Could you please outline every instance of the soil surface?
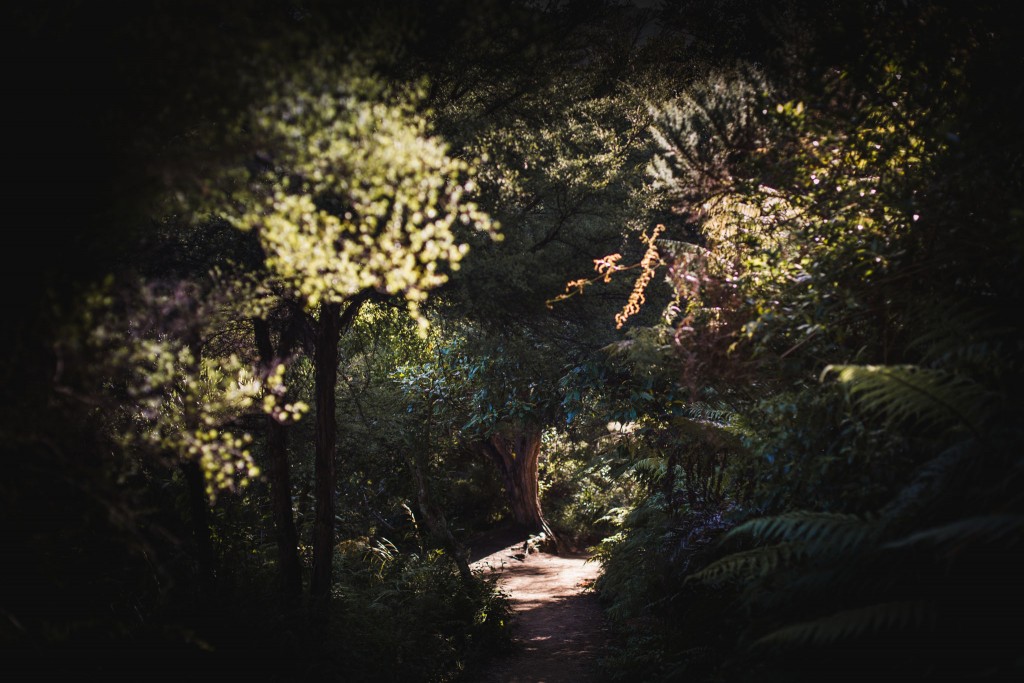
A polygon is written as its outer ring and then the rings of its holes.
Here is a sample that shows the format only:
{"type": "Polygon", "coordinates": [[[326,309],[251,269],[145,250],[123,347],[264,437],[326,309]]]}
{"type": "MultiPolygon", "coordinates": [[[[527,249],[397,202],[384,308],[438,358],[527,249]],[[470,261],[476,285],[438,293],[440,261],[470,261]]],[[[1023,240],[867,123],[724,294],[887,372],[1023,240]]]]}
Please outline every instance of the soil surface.
{"type": "Polygon", "coordinates": [[[603,613],[591,588],[599,572],[599,565],[585,554],[556,555],[538,552],[524,553],[522,537],[508,534],[474,546],[472,567],[499,574],[499,586],[509,595],[514,615],[512,625],[513,650],[495,659],[478,680],[482,683],[533,683],[586,682],[598,680],[597,660],[603,653],[607,638],[603,613]]]}

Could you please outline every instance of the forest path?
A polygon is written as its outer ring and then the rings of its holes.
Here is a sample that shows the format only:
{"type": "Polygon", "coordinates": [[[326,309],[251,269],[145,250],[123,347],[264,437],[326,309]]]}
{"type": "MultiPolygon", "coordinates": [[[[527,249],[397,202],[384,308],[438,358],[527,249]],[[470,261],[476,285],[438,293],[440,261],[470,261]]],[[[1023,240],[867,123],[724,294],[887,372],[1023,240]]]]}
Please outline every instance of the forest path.
{"type": "Polygon", "coordinates": [[[603,652],[607,641],[604,618],[596,594],[589,590],[599,573],[598,562],[587,562],[589,556],[582,554],[555,555],[535,552],[523,555],[521,540],[473,561],[472,568],[498,574],[500,587],[509,595],[514,615],[512,627],[513,650],[495,659],[487,670],[477,679],[483,683],[584,683],[597,680],[597,661],[603,652]]]}

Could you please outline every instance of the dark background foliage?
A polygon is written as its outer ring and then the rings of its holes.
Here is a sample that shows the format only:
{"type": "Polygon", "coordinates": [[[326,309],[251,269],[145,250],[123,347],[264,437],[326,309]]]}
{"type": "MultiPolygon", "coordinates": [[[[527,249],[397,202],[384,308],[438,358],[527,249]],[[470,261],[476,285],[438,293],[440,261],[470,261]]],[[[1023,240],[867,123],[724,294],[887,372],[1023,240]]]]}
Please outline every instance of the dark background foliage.
{"type": "MultiPolygon", "coordinates": [[[[1022,204],[1022,25],[1004,3],[871,2],[441,3],[147,2],[125,7],[65,0],[5,10],[5,202],[0,509],[4,555],[0,595],[0,646],[9,660],[42,673],[80,671],[182,675],[451,680],[504,643],[508,606],[489,583],[464,581],[452,560],[460,543],[510,520],[499,477],[474,448],[495,435],[532,425],[542,432],[541,490],[548,522],[571,545],[596,545],[605,571],[599,587],[618,638],[605,663],[608,678],[620,680],[792,680],[887,673],[918,679],[1007,680],[1019,675],[1021,543],[1020,327],[1022,204]],[[275,558],[270,486],[266,477],[197,509],[187,468],[167,453],[128,439],[134,376],[113,345],[85,342],[99,327],[185,347],[201,338],[205,354],[259,361],[249,322],[246,282],[270,282],[259,239],[220,221],[192,222],[166,198],[202,193],[203,181],[247,151],[230,129],[278,73],[324,52],[339,64],[361,63],[383,86],[424,85],[417,107],[456,158],[480,160],[477,200],[501,224],[504,242],[466,233],[471,256],[423,308],[434,325],[426,340],[395,302],[372,295],[339,343],[337,531],[330,626],[311,620],[305,602],[285,599],[275,558]],[[612,318],[629,301],[634,269],[548,307],[570,281],[593,276],[593,260],[622,252],[622,265],[639,263],[657,223],[658,269],[640,313],[617,331],[612,318]],[[456,546],[426,526],[438,510],[456,546]],[[196,518],[209,515],[210,545],[196,534],[196,518]]],[[[311,416],[289,428],[293,509],[305,581],[312,556],[316,428],[311,416]]],[[[290,400],[314,403],[314,365],[308,328],[284,360],[290,400]]],[[[272,452],[258,410],[227,425],[256,434],[252,455],[266,472],[272,452]]],[[[264,315],[282,346],[295,302],[264,315]]]]}

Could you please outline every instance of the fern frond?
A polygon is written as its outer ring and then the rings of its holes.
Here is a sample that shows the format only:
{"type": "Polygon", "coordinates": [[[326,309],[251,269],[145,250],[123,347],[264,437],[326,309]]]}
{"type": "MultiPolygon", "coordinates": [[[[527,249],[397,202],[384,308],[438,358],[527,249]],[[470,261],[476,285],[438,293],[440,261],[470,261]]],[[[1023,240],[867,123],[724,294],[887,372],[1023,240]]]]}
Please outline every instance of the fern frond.
{"type": "Polygon", "coordinates": [[[706,403],[696,402],[687,405],[682,411],[682,416],[694,420],[707,423],[713,423],[718,426],[726,426],[732,423],[736,416],[734,412],[727,409],[710,405],[706,403]]]}
{"type": "Polygon", "coordinates": [[[634,462],[629,466],[628,471],[632,473],[640,475],[650,479],[657,480],[664,476],[666,472],[666,461],[664,457],[656,456],[641,459],[634,462]]]}
{"type": "Polygon", "coordinates": [[[713,257],[713,252],[705,247],[695,243],[686,241],[663,238],[659,238],[657,242],[660,252],[670,259],[676,259],[682,255],[698,256],[708,258],[713,257]]]}
{"type": "Polygon", "coordinates": [[[831,550],[842,552],[861,546],[864,542],[875,537],[879,532],[878,526],[871,521],[849,514],[814,512],[794,512],[775,516],[751,520],[736,527],[727,534],[726,538],[747,535],[762,541],[778,540],[805,544],[809,552],[816,553],[826,547],[831,550]]]}
{"type": "Polygon", "coordinates": [[[1008,539],[1011,543],[1020,542],[1024,534],[1024,515],[1001,514],[977,516],[959,520],[954,522],[914,533],[906,537],[885,544],[883,548],[898,548],[912,546],[922,542],[936,545],[983,541],[990,542],[1008,539]]]}
{"type": "Polygon", "coordinates": [[[653,160],[648,171],[655,186],[679,197],[695,194],[695,189],[730,182],[730,169],[725,164],[731,152],[751,146],[763,133],[759,124],[760,99],[769,88],[764,76],[752,69],[741,69],[736,71],[714,74],[705,81],[694,85],[677,99],[651,108],[652,125],[650,129],[653,139],[661,151],[653,160]]]}
{"type": "Polygon", "coordinates": [[[863,607],[841,611],[826,617],[794,624],[775,631],[755,641],[754,646],[775,645],[830,645],[842,640],[860,637],[870,633],[890,632],[905,629],[919,629],[934,622],[936,614],[933,604],[927,601],[917,600],[878,603],[863,607]]]}
{"type": "Polygon", "coordinates": [[[600,351],[612,357],[625,356],[631,349],[635,343],[632,339],[626,339],[614,342],[600,348],[600,351]]]}
{"type": "Polygon", "coordinates": [[[731,554],[712,563],[703,569],[687,577],[684,582],[720,583],[726,581],[761,576],[774,572],[781,566],[785,566],[804,556],[802,543],[780,543],[731,554]]]}
{"type": "Polygon", "coordinates": [[[725,446],[738,447],[740,442],[736,435],[727,430],[726,425],[685,416],[674,416],[670,422],[674,435],[678,439],[711,444],[718,446],[725,446]]]}
{"type": "Polygon", "coordinates": [[[752,583],[746,588],[741,603],[749,610],[759,613],[787,613],[796,605],[810,605],[831,604],[837,595],[858,594],[865,590],[874,590],[878,578],[867,575],[861,570],[863,566],[855,562],[848,562],[841,560],[816,567],[807,562],[795,567],[795,571],[786,574],[784,583],[777,589],[765,590],[765,584],[752,583]]]}
{"type": "Polygon", "coordinates": [[[929,364],[940,364],[946,367],[956,367],[985,368],[1005,355],[1007,349],[1002,347],[1002,341],[1008,337],[1016,338],[1015,331],[999,321],[1000,311],[990,307],[978,306],[975,301],[967,302],[960,301],[936,304],[933,311],[941,311],[941,316],[924,320],[920,326],[928,331],[909,342],[908,349],[923,351],[923,361],[929,364]]]}
{"type": "Polygon", "coordinates": [[[839,383],[845,385],[856,403],[864,410],[882,416],[888,424],[916,421],[923,426],[956,425],[965,426],[976,435],[980,434],[980,422],[990,396],[983,386],[966,377],[942,370],[925,368],[912,365],[828,365],[822,373],[822,379],[834,373],[839,383]]]}
{"type": "Polygon", "coordinates": [[[883,517],[894,518],[901,517],[932,502],[935,498],[947,490],[947,485],[960,471],[963,465],[976,456],[978,443],[977,439],[969,438],[958,442],[946,449],[919,468],[910,481],[882,510],[883,517]]]}

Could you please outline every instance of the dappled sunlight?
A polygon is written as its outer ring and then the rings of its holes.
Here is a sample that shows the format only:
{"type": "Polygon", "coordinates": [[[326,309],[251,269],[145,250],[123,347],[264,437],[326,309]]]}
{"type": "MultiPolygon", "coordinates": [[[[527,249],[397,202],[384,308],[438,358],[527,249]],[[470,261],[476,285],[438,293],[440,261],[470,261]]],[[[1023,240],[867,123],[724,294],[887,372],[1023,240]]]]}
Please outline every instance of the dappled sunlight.
{"type": "Polygon", "coordinates": [[[522,554],[522,543],[516,543],[480,559],[472,566],[498,577],[499,587],[509,595],[513,612],[512,633],[515,649],[510,655],[496,661],[485,680],[492,682],[531,681],[559,681],[572,682],[590,680],[596,673],[596,661],[606,642],[604,619],[595,595],[589,590],[599,571],[599,565],[586,555],[554,555],[543,553],[522,554]]]}
{"type": "Polygon", "coordinates": [[[111,677],[163,674],[258,683],[522,683],[828,681],[840,678],[1007,680],[1020,671],[1024,511],[1024,316],[1024,116],[1020,30],[1003,2],[882,1],[741,3],[599,0],[139,3],[132,7],[58,0],[24,4],[10,16],[10,185],[2,377],[0,513],[0,647],[8,678],[111,677]],[[51,47],[89,58],[52,60],[51,47]]]}

